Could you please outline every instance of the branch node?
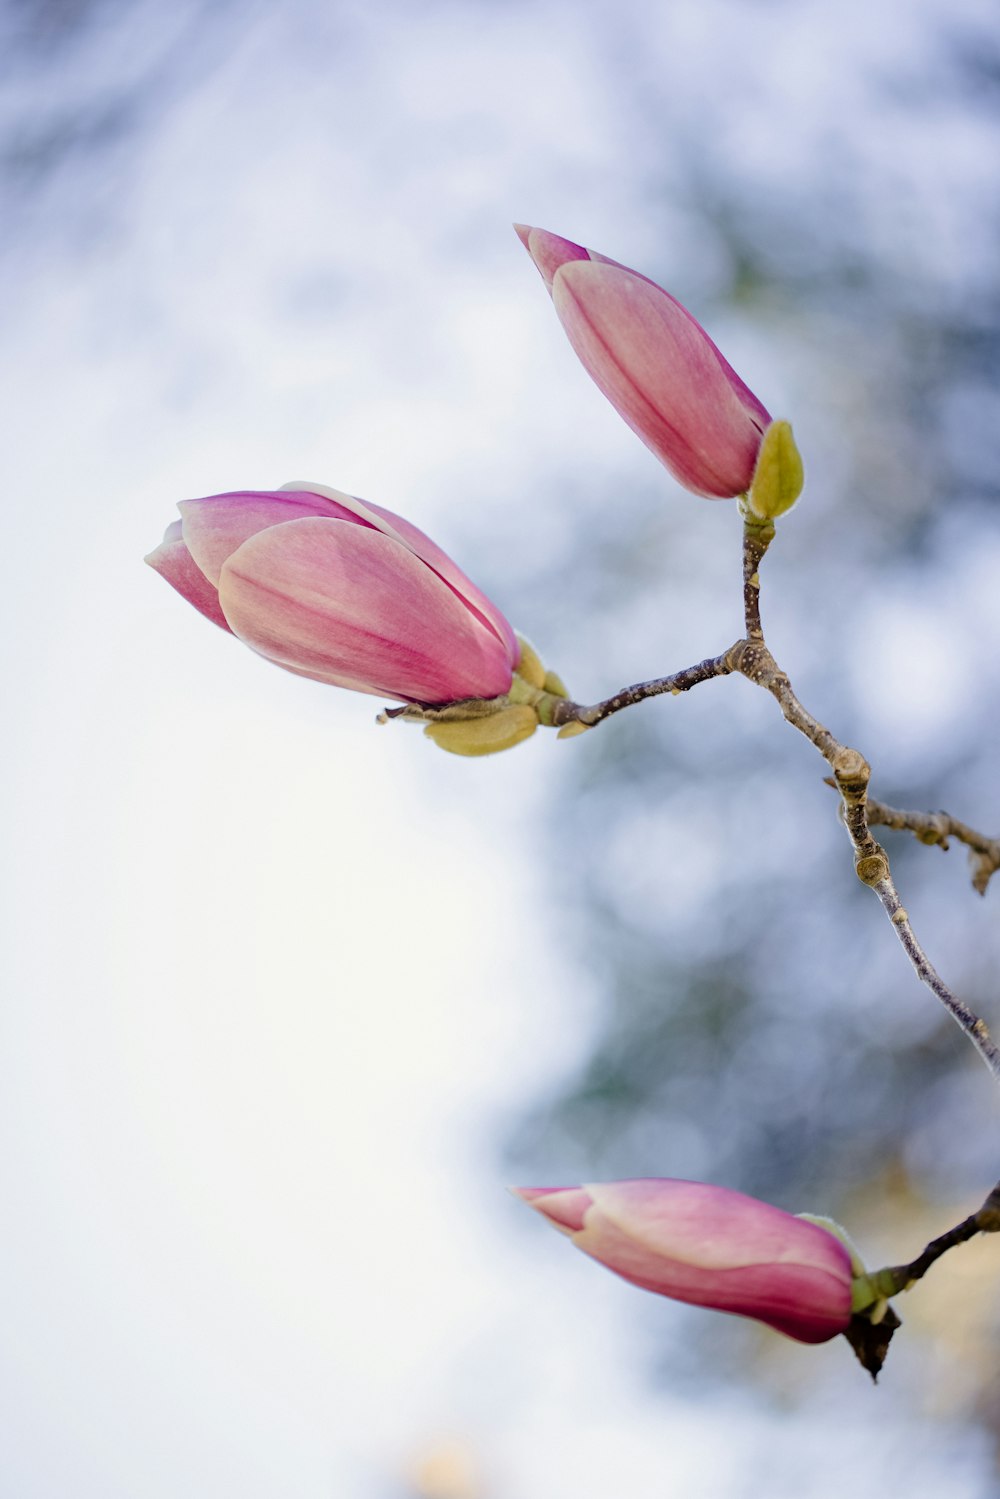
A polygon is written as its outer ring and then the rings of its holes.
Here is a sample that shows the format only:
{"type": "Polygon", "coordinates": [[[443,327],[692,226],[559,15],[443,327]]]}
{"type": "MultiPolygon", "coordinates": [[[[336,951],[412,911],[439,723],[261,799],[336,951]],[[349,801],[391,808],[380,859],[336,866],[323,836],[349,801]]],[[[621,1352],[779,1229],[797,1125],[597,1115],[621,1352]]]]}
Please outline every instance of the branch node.
{"type": "Polygon", "coordinates": [[[871,773],[870,765],[859,751],[848,746],[841,746],[833,757],[831,765],[838,788],[848,802],[858,802],[863,800],[866,795],[871,773]]]}
{"type": "MultiPolygon", "coordinates": [[[[877,886],[889,878],[889,868],[888,861],[883,852],[879,852],[863,855],[855,861],[855,870],[858,877],[863,883],[869,886],[877,886]]],[[[901,907],[893,916],[892,920],[902,923],[908,919],[901,907]]]]}

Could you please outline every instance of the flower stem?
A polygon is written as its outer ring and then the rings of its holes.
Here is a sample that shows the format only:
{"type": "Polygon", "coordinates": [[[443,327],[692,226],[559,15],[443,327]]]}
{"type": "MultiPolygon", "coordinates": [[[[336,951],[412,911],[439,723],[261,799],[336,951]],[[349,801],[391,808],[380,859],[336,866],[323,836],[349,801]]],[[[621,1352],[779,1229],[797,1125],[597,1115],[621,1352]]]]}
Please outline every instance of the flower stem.
{"type": "Polygon", "coordinates": [[[764,637],[760,612],[760,564],[775,534],[773,522],[764,523],[754,522],[749,518],[748,512],[744,511],[743,556],[743,595],[746,636],[749,641],[763,641],[764,637]]]}

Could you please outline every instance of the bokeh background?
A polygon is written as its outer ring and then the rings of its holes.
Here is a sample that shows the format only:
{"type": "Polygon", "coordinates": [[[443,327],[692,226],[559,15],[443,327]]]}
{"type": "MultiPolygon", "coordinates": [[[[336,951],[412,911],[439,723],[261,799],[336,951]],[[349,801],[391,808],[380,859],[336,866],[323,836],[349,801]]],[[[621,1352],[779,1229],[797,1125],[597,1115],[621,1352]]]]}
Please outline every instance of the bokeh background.
{"type": "MultiPolygon", "coordinates": [[[[375,729],[376,704],[276,672],[204,622],[140,563],[186,496],[316,478],[403,512],[451,550],[586,701],[722,649],[740,632],[735,508],[686,496],[624,426],[577,365],[509,221],[550,227],[661,279],[693,309],[772,411],[793,418],[810,479],[766,563],[764,609],[771,644],[809,706],[874,761],[876,795],[998,828],[1000,22],[990,0],[539,0],[533,3],[6,0],[0,8],[0,243],[5,495],[5,997],[0,1015],[0,1492],[13,1498],[582,1499],[886,1494],[971,1499],[998,1493],[998,1245],[982,1241],[949,1258],[901,1308],[906,1321],[875,1391],[842,1342],[807,1350],[751,1325],[649,1299],[588,1262],[502,1191],[505,1184],[656,1174],[708,1179],[845,1220],[873,1262],[900,1261],[976,1206],[997,1177],[997,1097],[986,1070],[910,973],[876,904],[857,883],[818,757],[745,682],[725,680],[637,710],[567,743],[545,734],[493,761],[453,760],[405,726],[375,729]]],[[[916,929],[952,986],[1000,1027],[998,892],[973,896],[962,858],[887,835],[916,929]]]]}

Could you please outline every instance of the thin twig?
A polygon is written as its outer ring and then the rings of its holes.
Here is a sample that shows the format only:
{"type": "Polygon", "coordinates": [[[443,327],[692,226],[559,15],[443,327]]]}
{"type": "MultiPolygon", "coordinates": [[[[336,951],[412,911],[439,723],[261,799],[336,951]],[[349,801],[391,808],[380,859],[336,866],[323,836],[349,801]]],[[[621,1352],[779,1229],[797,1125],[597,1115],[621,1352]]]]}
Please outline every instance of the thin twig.
{"type": "Polygon", "coordinates": [[[929,1243],[918,1257],[908,1265],[895,1268],[901,1277],[905,1277],[906,1283],[911,1284],[920,1279],[936,1261],[952,1248],[971,1239],[981,1231],[977,1214],[973,1214],[954,1228],[929,1243]]]}
{"type": "Polygon", "coordinates": [[[1000,1183],[989,1195],[979,1209],[953,1228],[931,1241],[913,1261],[907,1264],[889,1267],[869,1274],[867,1278],[873,1290],[885,1296],[892,1296],[910,1287],[923,1277],[934,1263],[953,1248],[972,1239],[975,1235],[1000,1231],[1000,1183]]]}
{"type": "Polygon", "coordinates": [[[946,1008],[956,1022],[968,1036],[991,1072],[1000,1080],[1000,1050],[993,1041],[985,1022],[951,991],[934,968],[914,933],[908,916],[891,877],[888,873],[886,878],[872,885],[917,975],[946,1008]]]}
{"type": "Polygon", "coordinates": [[[552,722],[557,726],[578,722],[588,727],[595,725],[615,713],[649,698],[667,693],[678,695],[707,680],[728,674],[735,669],[730,661],[731,650],[719,656],[706,659],[671,675],[626,687],[611,697],[594,705],[586,706],[563,700],[557,703],[553,711],[552,722]]]}

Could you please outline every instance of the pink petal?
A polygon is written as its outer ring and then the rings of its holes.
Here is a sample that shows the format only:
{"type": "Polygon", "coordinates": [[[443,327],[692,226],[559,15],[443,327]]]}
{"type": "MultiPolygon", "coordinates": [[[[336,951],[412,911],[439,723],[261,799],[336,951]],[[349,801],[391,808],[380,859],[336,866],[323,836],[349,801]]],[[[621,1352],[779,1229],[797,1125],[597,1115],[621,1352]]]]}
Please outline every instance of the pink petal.
{"type": "Polygon", "coordinates": [[[618,267],[591,261],[573,261],[559,269],[553,287],[554,305],[576,352],[596,383],[635,432],[686,486],[709,497],[730,497],[748,489],[768,414],[723,358],[704,330],[674,298],[648,281],[618,267]]]}
{"type": "Polygon", "coordinates": [[[572,1236],[576,1246],[638,1288],[691,1304],[753,1318],[803,1342],[823,1342],[846,1329],[851,1313],[850,1269],[840,1265],[831,1270],[815,1265],[783,1261],[727,1267],[706,1268],[650,1253],[594,1209],[583,1232],[572,1236]]]}
{"type": "Polygon", "coordinates": [[[604,1220],[629,1237],[637,1249],[710,1268],[750,1264],[770,1257],[776,1238],[779,1243],[790,1215],[742,1194],[698,1182],[663,1179],[640,1179],[593,1185],[590,1190],[604,1220]],[[738,1221],[740,1234],[732,1232],[738,1221]]]}
{"type": "Polygon", "coordinates": [[[653,1178],[590,1185],[586,1188],[603,1217],[640,1245],[660,1254],[704,1268],[733,1268],[785,1259],[808,1260],[828,1268],[851,1266],[845,1246],[825,1229],[745,1194],[705,1183],[653,1178]]]}
{"type": "Polygon", "coordinates": [[[652,1179],[590,1185],[586,1189],[595,1204],[582,1231],[573,1237],[577,1246],[637,1286],[672,1298],[752,1317],[805,1342],[821,1342],[844,1330],[851,1315],[851,1260],[845,1246],[826,1230],[745,1195],[700,1183],[652,1179]]]}
{"type": "Polygon", "coordinates": [[[233,631],[256,651],[305,675],[372,694],[431,704],[504,694],[510,687],[513,672],[506,647],[440,578],[400,541],[365,526],[309,516],[270,527],[251,536],[224,564],[220,581],[220,603],[233,631]]]}
{"type": "Polygon", "coordinates": [[[464,573],[441,548],[412,523],[371,503],[368,507],[384,520],[391,523],[393,531],[450,587],[496,636],[503,646],[511,666],[515,667],[520,659],[520,649],[513,628],[502,612],[491,601],[464,573]]]}
{"type": "Polygon", "coordinates": [[[223,565],[228,557],[251,536],[266,528],[309,515],[343,519],[362,524],[372,523],[326,495],[283,490],[266,492],[232,492],[181,502],[183,537],[194,559],[209,580],[218,587],[223,565]]]}
{"type": "Polygon", "coordinates": [[[582,246],[549,232],[520,224],[514,224],[515,231],[537,267],[547,288],[552,291],[554,277],[561,267],[575,260],[589,260],[590,252],[582,246]]]}
{"type": "Polygon", "coordinates": [[[512,667],[519,663],[520,647],[510,624],[502,613],[435,542],[408,520],[383,507],[322,485],[312,485],[296,481],[295,488],[301,491],[307,490],[334,500],[341,507],[390,536],[400,540],[418,557],[428,564],[483,621],[506,647],[512,667]]]}
{"type": "Polygon", "coordinates": [[[586,1213],[593,1201],[585,1188],[575,1187],[553,1188],[518,1188],[512,1189],[516,1195],[540,1212],[555,1226],[574,1234],[583,1228],[586,1213]]]}
{"type": "Polygon", "coordinates": [[[823,1342],[845,1330],[851,1315],[851,1284],[840,1269],[833,1272],[815,1266],[781,1262],[730,1268],[703,1269],[679,1262],[640,1260],[627,1237],[592,1213],[592,1233],[573,1235],[575,1245],[636,1287],[672,1299],[731,1314],[750,1317],[800,1341],[810,1343],[823,1342]]]}
{"type": "Polygon", "coordinates": [[[162,576],[190,603],[211,621],[226,630],[230,628],[220,607],[217,590],[196,565],[181,537],[181,524],[178,520],[168,527],[162,543],[143,559],[162,576]]]}
{"type": "Polygon", "coordinates": [[[520,224],[514,224],[515,231],[534,262],[550,292],[556,272],[563,266],[575,260],[586,260],[618,268],[652,285],[657,285],[640,273],[607,256],[584,247],[547,231],[520,224]]]}
{"type": "Polygon", "coordinates": [[[681,1301],[754,1318],[798,1340],[810,1343],[824,1341],[845,1330],[851,1317],[851,1259],[844,1245],[827,1230],[737,1192],[698,1183],[665,1179],[645,1179],[573,1187],[520,1189],[519,1195],[571,1237],[576,1246],[637,1287],[681,1301]]]}

